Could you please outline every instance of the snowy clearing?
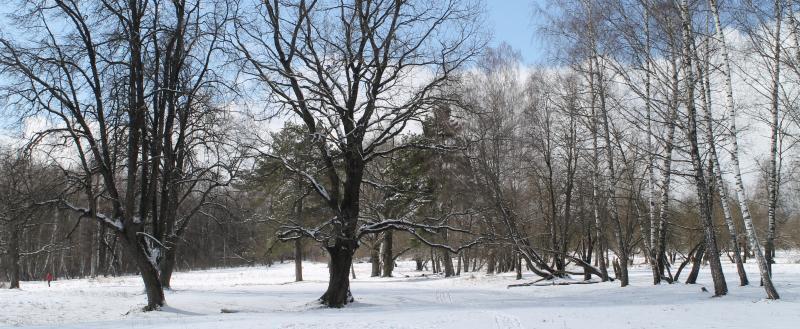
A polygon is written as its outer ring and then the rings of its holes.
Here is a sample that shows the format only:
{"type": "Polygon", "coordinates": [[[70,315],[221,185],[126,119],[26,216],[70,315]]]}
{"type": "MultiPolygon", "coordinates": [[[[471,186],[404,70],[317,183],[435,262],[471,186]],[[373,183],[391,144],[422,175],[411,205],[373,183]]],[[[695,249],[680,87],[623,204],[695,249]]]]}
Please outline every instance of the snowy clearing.
{"type": "MultiPolygon", "coordinates": [[[[757,285],[738,288],[734,268],[726,263],[726,272],[731,294],[721,298],[712,298],[710,293],[701,291],[701,286],[710,285],[710,276],[704,267],[698,285],[682,284],[651,286],[649,269],[643,265],[631,267],[631,287],[620,288],[616,282],[584,285],[519,287],[508,289],[506,285],[519,283],[512,274],[487,276],[482,273],[468,273],[456,278],[444,278],[413,271],[413,262],[401,262],[394,278],[369,278],[369,263],[356,264],[357,279],[352,281],[352,291],[358,301],[344,309],[321,308],[315,301],[326,287],[327,269],[325,264],[305,263],[306,282],[293,283],[293,264],[287,263],[270,267],[236,268],[176,273],[173,283],[175,290],[167,292],[167,306],[163,311],[144,313],[138,311],[146,302],[140,279],[134,276],[88,280],[55,281],[50,289],[44,282],[23,282],[23,290],[0,290],[0,326],[31,326],[45,328],[265,328],[604,328],[794,328],[800,323],[800,267],[796,259],[784,259],[775,267],[774,277],[782,299],[778,301],[765,301],[763,289],[757,285]]],[[[751,282],[758,282],[755,263],[747,262],[751,282]]],[[[523,282],[534,278],[526,275],[523,282]]]]}

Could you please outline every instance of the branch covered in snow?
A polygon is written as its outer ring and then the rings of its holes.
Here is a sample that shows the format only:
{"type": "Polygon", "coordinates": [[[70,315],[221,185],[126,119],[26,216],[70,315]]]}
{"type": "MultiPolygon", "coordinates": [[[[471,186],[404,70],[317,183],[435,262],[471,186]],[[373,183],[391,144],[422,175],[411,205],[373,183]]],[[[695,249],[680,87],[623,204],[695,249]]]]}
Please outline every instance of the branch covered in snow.
{"type": "Polygon", "coordinates": [[[398,229],[402,230],[415,229],[421,229],[433,233],[440,232],[441,230],[445,230],[469,234],[473,234],[468,230],[462,229],[450,226],[451,225],[432,225],[412,222],[407,220],[399,219],[395,219],[391,220],[384,220],[379,222],[361,225],[359,237],[372,233],[377,233],[389,229],[398,229]]]}
{"type": "Polygon", "coordinates": [[[298,224],[292,225],[285,225],[281,226],[281,231],[277,235],[280,241],[289,241],[298,239],[304,236],[309,237],[319,242],[323,242],[327,237],[327,235],[323,233],[324,228],[329,225],[333,224],[338,219],[334,217],[315,227],[310,229],[298,224]]]}
{"type": "Polygon", "coordinates": [[[418,240],[424,244],[434,248],[444,249],[449,251],[452,253],[459,253],[461,250],[468,249],[482,242],[484,237],[478,237],[472,241],[455,248],[451,246],[443,244],[431,242],[416,232],[418,231],[412,228],[405,230],[415,236],[418,240]]]}
{"type": "MultiPolygon", "coordinates": [[[[61,208],[72,210],[78,213],[82,217],[92,217],[92,212],[90,209],[76,206],[63,199],[55,199],[37,203],[37,205],[46,205],[50,204],[59,205],[63,207],[61,208]]],[[[95,211],[94,217],[99,221],[105,225],[109,227],[118,231],[124,231],[124,226],[122,222],[119,218],[112,218],[104,214],[95,211]]]]}

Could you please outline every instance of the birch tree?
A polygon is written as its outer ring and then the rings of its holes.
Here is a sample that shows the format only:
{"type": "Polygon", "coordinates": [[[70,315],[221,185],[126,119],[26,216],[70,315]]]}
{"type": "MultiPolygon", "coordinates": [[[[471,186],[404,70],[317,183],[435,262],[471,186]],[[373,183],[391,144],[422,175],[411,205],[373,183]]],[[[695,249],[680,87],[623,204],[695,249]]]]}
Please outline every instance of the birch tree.
{"type": "Polygon", "coordinates": [[[743,220],[750,247],[758,263],[762,282],[767,294],[767,297],[771,299],[778,299],[779,295],[773,285],[769,273],[769,267],[763,253],[754,227],[742,178],[739,158],[738,135],[736,123],[736,110],[734,102],[732,80],[731,61],[727,44],[721,22],[720,17],[718,4],[716,0],[709,0],[709,6],[711,7],[716,31],[716,36],[720,45],[720,49],[723,61],[722,66],[722,71],[724,78],[725,104],[730,121],[728,129],[730,133],[731,148],[730,155],[731,166],[734,174],[734,182],[736,189],[736,194],[743,220]]]}
{"type": "Polygon", "coordinates": [[[714,284],[715,296],[721,296],[727,294],[727,288],[716,243],[716,236],[711,216],[711,203],[706,175],[703,165],[698,144],[697,117],[695,102],[695,90],[697,82],[695,78],[693,55],[694,33],[688,0],[683,0],[680,8],[683,21],[683,62],[685,89],[685,104],[687,111],[687,136],[690,147],[690,151],[693,170],[693,178],[697,192],[699,205],[700,219],[703,228],[706,252],[710,266],[714,284]]]}

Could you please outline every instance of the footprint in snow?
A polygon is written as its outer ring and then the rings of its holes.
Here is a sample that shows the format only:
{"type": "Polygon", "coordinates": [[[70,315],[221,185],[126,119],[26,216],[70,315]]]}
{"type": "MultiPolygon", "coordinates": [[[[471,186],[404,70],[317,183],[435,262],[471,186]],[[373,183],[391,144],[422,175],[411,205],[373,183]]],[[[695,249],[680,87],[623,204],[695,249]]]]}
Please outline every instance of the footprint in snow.
{"type": "Polygon", "coordinates": [[[495,322],[495,328],[500,329],[525,329],[518,317],[512,315],[497,313],[493,313],[495,322]]]}

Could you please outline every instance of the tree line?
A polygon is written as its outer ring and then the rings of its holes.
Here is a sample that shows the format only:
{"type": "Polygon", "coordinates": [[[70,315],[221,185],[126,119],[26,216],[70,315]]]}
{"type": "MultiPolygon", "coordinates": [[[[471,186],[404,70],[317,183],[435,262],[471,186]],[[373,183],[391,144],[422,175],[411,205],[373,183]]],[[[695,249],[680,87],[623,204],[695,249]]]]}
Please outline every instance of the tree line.
{"type": "Polygon", "coordinates": [[[3,110],[15,119],[20,138],[2,151],[0,187],[0,280],[17,289],[20,280],[40,279],[46,273],[74,277],[136,273],[142,277],[150,311],[163,305],[175,269],[265,264],[292,259],[301,282],[303,259],[328,260],[330,281],[320,301],[329,307],[341,307],[355,300],[350,291],[353,261],[370,260],[373,276],[391,276],[398,258],[413,259],[419,269],[451,276],[471,271],[533,273],[545,280],[581,275],[586,283],[613,280],[629,285],[628,270],[637,257],[652,269],[653,284],[678,282],[687,268],[687,282],[695,283],[702,263],[709,263],[717,297],[727,293],[722,257],[735,264],[740,285],[750,284],[743,262],[754,258],[768,299],[780,298],[771,280],[776,248],[795,248],[800,231],[794,205],[793,153],[800,47],[794,1],[576,0],[551,2],[536,33],[552,43],[549,66],[523,66],[520,54],[505,43],[491,48],[482,1],[172,0],[79,1],[18,2],[0,36],[0,89],[3,110]],[[766,127],[770,147],[757,157],[755,183],[743,181],[746,126],[766,127]]]}

